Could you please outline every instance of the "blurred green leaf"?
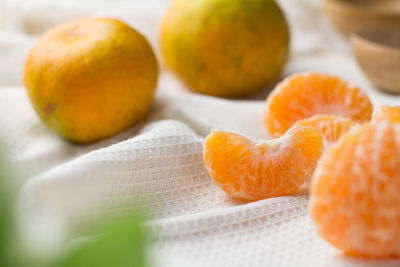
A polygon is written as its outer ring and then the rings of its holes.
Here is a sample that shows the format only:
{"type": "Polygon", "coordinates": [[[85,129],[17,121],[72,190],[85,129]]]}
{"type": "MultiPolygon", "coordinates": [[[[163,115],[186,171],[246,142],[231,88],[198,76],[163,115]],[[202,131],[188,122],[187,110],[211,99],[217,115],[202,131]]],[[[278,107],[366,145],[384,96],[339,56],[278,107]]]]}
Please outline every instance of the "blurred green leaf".
{"type": "Polygon", "coordinates": [[[146,254],[147,244],[147,235],[142,226],[144,218],[141,212],[137,211],[117,217],[115,217],[104,224],[98,229],[105,234],[103,234],[81,244],[72,249],[54,264],[49,267],[89,267],[93,266],[98,267],[147,267],[148,263],[146,254]]]}
{"type": "Polygon", "coordinates": [[[18,233],[15,215],[15,204],[17,188],[14,178],[14,175],[10,168],[11,165],[7,159],[5,151],[0,144],[0,267],[23,267],[27,266],[32,267],[37,267],[36,262],[27,251],[25,247],[22,244],[18,233]]]}
{"type": "Polygon", "coordinates": [[[84,242],[82,242],[65,251],[62,255],[55,256],[56,260],[46,264],[40,264],[41,261],[27,251],[20,241],[16,225],[14,214],[14,210],[16,191],[11,180],[12,175],[5,154],[0,148],[0,266],[3,267],[148,267],[147,248],[147,232],[143,229],[142,224],[145,220],[143,213],[137,210],[117,216],[104,218],[96,223],[92,225],[91,232],[102,233],[84,242]]]}
{"type": "Polygon", "coordinates": [[[13,260],[10,254],[11,252],[11,243],[13,243],[15,231],[14,226],[14,219],[13,206],[14,200],[13,198],[14,194],[14,190],[12,189],[10,181],[11,177],[9,166],[4,153],[2,147],[0,147],[0,266],[13,266],[13,260]]]}

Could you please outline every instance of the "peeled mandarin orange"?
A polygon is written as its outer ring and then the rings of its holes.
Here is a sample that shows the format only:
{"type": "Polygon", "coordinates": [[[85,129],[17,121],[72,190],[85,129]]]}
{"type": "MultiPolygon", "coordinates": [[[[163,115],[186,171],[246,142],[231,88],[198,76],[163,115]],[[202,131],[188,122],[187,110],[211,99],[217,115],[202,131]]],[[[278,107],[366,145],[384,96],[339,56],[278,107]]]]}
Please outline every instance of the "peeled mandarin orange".
{"type": "Polygon", "coordinates": [[[351,255],[366,257],[379,257],[400,256],[400,125],[383,122],[375,124],[365,124],[351,130],[336,143],[329,147],[322,157],[313,177],[311,187],[310,212],[320,235],[333,245],[351,255]]]}
{"type": "Polygon", "coordinates": [[[318,131],[312,127],[294,127],[285,135],[279,138],[273,140],[254,142],[240,135],[232,133],[220,131],[212,131],[205,141],[203,157],[206,168],[210,177],[214,180],[215,184],[219,186],[228,194],[237,198],[252,200],[257,200],[271,197],[287,195],[295,193],[298,189],[312,174],[320,156],[323,150],[323,141],[318,131]]]}
{"type": "Polygon", "coordinates": [[[315,115],[315,116],[296,122],[293,126],[311,126],[319,130],[320,133],[324,140],[324,143],[327,145],[331,144],[335,142],[345,133],[353,126],[357,125],[357,123],[349,119],[343,117],[332,115],[315,115]]]}
{"type": "Polygon", "coordinates": [[[400,123],[400,106],[383,106],[373,113],[372,118],[372,122],[379,122],[385,120],[387,120],[394,123],[400,123]]]}
{"type": "Polygon", "coordinates": [[[287,78],[276,86],[267,99],[264,111],[264,122],[268,131],[274,136],[279,136],[286,132],[295,122],[319,114],[329,114],[336,115],[348,118],[358,122],[362,122],[370,120],[372,111],[372,105],[366,94],[357,87],[337,77],[325,74],[315,73],[304,73],[291,76],[287,78]]]}

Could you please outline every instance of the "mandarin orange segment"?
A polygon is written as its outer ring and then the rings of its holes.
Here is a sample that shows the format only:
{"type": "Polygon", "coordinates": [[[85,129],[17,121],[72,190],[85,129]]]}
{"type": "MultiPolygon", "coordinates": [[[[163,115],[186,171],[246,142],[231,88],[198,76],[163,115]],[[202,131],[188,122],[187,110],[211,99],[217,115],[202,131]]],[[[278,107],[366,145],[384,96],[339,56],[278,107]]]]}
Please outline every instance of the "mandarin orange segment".
{"type": "Polygon", "coordinates": [[[310,212],[320,235],[333,245],[351,255],[366,257],[381,257],[400,256],[400,125],[383,122],[375,124],[366,124],[351,130],[336,143],[329,147],[322,157],[312,180],[311,191],[310,212]]]}
{"type": "Polygon", "coordinates": [[[298,121],[319,114],[329,114],[336,115],[348,118],[358,122],[362,122],[370,120],[372,111],[372,105],[366,94],[357,87],[337,77],[325,74],[315,73],[304,73],[291,76],[280,82],[267,98],[263,116],[265,125],[270,134],[277,137],[284,133],[298,121]]]}
{"type": "Polygon", "coordinates": [[[320,133],[323,138],[326,145],[328,145],[338,141],[341,136],[354,126],[359,124],[351,120],[343,117],[332,115],[315,115],[315,116],[296,122],[294,126],[311,126],[317,129],[320,133]]]}
{"type": "Polygon", "coordinates": [[[372,122],[379,122],[384,120],[388,120],[389,122],[396,123],[400,123],[400,106],[381,106],[378,110],[373,113],[372,118],[372,122]]]}
{"type": "Polygon", "coordinates": [[[265,141],[254,142],[240,135],[232,133],[220,131],[212,131],[205,141],[203,158],[209,176],[214,180],[215,184],[219,186],[228,194],[237,198],[252,200],[257,200],[271,197],[287,195],[295,193],[298,189],[306,180],[310,178],[321,154],[323,150],[323,141],[318,131],[312,127],[294,127],[285,135],[276,139],[265,141]]]}

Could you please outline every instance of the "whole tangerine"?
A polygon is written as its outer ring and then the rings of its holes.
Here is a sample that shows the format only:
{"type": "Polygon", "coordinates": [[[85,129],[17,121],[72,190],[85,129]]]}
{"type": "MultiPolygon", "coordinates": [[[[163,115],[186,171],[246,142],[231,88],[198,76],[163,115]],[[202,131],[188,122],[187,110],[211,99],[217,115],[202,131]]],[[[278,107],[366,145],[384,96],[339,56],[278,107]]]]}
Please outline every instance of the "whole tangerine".
{"type": "Polygon", "coordinates": [[[126,24],[116,19],[108,18],[84,18],[74,20],[50,29],[41,36],[31,51],[26,64],[24,82],[29,96],[35,110],[45,124],[61,136],[73,142],[84,143],[95,141],[115,134],[142,120],[150,110],[158,77],[158,65],[151,47],[144,37],[126,24]]]}
{"type": "Polygon", "coordinates": [[[288,57],[289,45],[289,31],[287,22],[283,13],[277,3],[271,0],[175,0],[168,11],[162,22],[161,33],[161,51],[166,65],[194,91],[205,94],[222,97],[240,97],[263,89],[278,77],[288,57]]]}

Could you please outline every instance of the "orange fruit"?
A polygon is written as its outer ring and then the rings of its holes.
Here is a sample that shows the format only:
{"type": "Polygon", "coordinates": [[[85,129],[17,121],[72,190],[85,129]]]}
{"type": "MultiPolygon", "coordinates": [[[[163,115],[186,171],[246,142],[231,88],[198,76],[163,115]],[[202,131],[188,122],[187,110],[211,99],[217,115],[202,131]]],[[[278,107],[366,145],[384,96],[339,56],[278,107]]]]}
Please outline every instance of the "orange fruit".
{"type": "Polygon", "coordinates": [[[379,122],[384,120],[388,120],[389,122],[396,123],[400,123],[400,106],[381,106],[378,110],[373,113],[372,118],[372,122],[379,122]]]}
{"type": "Polygon", "coordinates": [[[354,126],[358,124],[353,121],[343,117],[332,115],[316,115],[309,118],[298,121],[293,126],[310,126],[318,129],[320,133],[324,140],[324,143],[327,145],[331,144],[335,142],[345,133],[354,126]]]}
{"type": "Polygon", "coordinates": [[[61,136],[75,142],[86,143],[110,136],[127,128],[143,119],[148,113],[151,107],[158,76],[158,66],[153,52],[149,44],[143,36],[119,20],[108,18],[85,18],[71,21],[53,28],[42,35],[33,48],[26,63],[24,80],[27,91],[34,108],[44,123],[61,136]]]}
{"type": "Polygon", "coordinates": [[[289,45],[289,36],[288,25],[283,13],[275,1],[262,0],[175,0],[162,21],[160,41],[162,55],[167,66],[194,91],[205,94],[222,97],[237,97],[256,92],[266,87],[278,77],[288,57],[289,45]]]}
{"type": "Polygon", "coordinates": [[[322,157],[313,177],[311,187],[310,212],[320,235],[333,245],[349,254],[364,257],[379,257],[400,256],[400,125],[383,122],[375,124],[366,124],[349,131],[336,143],[329,147],[322,157]]]}
{"type": "Polygon", "coordinates": [[[274,136],[279,136],[284,133],[297,121],[319,114],[329,114],[336,115],[348,118],[357,122],[370,121],[372,110],[372,105],[366,94],[357,87],[337,77],[325,74],[315,73],[312,72],[293,75],[287,78],[276,86],[276,87],[267,98],[263,116],[267,130],[274,136]]]}
{"type": "Polygon", "coordinates": [[[323,141],[318,131],[312,127],[294,127],[285,135],[280,138],[266,141],[254,142],[240,135],[232,133],[220,131],[214,131],[206,138],[204,147],[203,156],[205,166],[210,177],[214,180],[215,184],[222,188],[228,194],[237,198],[252,200],[257,200],[272,197],[288,195],[296,192],[301,185],[311,176],[323,150],[323,141]]]}

